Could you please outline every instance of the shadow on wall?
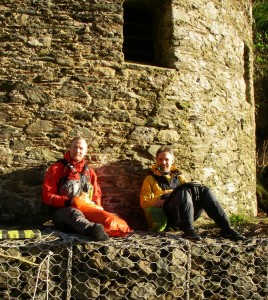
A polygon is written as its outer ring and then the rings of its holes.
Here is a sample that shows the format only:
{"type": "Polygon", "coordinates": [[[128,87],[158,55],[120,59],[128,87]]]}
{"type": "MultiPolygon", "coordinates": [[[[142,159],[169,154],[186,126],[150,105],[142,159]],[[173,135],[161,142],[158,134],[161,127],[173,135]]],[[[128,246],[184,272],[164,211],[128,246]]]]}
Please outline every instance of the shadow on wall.
{"type": "MultiPolygon", "coordinates": [[[[12,226],[21,226],[26,225],[37,226],[41,226],[49,220],[48,207],[42,204],[41,198],[42,192],[42,187],[44,175],[48,165],[31,168],[18,170],[5,174],[0,175],[0,225],[6,224],[12,226]]],[[[141,163],[137,161],[117,161],[117,162],[105,165],[95,170],[97,174],[102,192],[102,203],[105,210],[116,214],[127,221],[131,228],[136,229],[146,229],[146,221],[143,211],[139,205],[139,195],[143,179],[149,172],[143,169],[141,163]]]]}
{"type": "Polygon", "coordinates": [[[0,214],[1,224],[16,225],[21,225],[26,224],[37,225],[42,223],[48,210],[41,203],[41,199],[42,185],[45,171],[48,166],[39,166],[37,167],[17,170],[0,176],[0,214]]]}
{"type": "Polygon", "coordinates": [[[102,191],[102,203],[105,210],[116,214],[120,217],[126,220],[132,229],[143,229],[147,228],[146,221],[144,213],[139,204],[139,196],[143,180],[148,173],[148,170],[144,170],[140,161],[134,160],[121,160],[105,165],[95,170],[98,177],[100,186],[102,191]]]}

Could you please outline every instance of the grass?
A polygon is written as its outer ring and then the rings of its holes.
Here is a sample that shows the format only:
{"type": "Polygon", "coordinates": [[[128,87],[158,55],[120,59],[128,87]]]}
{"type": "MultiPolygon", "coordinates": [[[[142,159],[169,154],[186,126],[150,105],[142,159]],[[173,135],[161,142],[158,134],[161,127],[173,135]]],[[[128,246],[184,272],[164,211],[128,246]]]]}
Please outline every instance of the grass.
{"type": "Polygon", "coordinates": [[[250,218],[248,216],[241,214],[231,214],[229,217],[230,222],[233,227],[235,227],[247,224],[250,222],[250,218]]]}

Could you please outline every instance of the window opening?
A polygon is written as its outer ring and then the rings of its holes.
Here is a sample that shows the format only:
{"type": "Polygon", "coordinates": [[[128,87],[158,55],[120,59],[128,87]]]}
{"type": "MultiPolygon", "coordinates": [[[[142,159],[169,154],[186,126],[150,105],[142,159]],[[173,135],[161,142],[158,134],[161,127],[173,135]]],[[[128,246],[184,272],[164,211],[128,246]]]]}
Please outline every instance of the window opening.
{"type": "Polygon", "coordinates": [[[147,63],[154,64],[153,33],[152,13],[150,10],[125,7],[124,10],[124,26],[123,31],[124,37],[123,50],[125,57],[125,61],[130,61],[147,63]]]}
{"type": "Polygon", "coordinates": [[[246,88],[246,98],[247,102],[251,103],[250,98],[251,100],[250,85],[250,51],[248,46],[244,43],[244,77],[246,88]]]}
{"type": "Polygon", "coordinates": [[[125,61],[152,65],[164,67],[174,67],[174,50],[172,38],[173,25],[172,20],[172,9],[170,0],[125,0],[123,7],[124,9],[124,16],[123,35],[124,39],[123,44],[123,50],[125,61]]]}

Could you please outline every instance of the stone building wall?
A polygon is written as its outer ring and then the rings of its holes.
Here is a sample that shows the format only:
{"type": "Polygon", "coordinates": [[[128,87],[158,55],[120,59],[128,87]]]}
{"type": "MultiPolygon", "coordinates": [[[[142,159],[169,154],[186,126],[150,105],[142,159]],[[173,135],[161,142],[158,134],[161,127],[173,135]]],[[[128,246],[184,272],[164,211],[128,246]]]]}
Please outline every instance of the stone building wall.
{"type": "MultiPolygon", "coordinates": [[[[200,180],[211,187],[228,212],[250,214],[256,214],[255,179],[255,134],[254,103],[252,87],[252,53],[251,10],[250,1],[227,0],[223,1],[185,0],[142,1],[156,12],[156,31],[162,36],[157,41],[158,66],[125,61],[123,50],[123,0],[68,0],[23,0],[0,0],[0,174],[0,219],[4,222],[41,220],[46,211],[40,204],[43,173],[47,166],[62,156],[70,140],[77,135],[83,135],[89,142],[89,159],[99,178],[103,194],[103,203],[108,210],[131,216],[133,222],[142,222],[134,217],[139,215],[139,192],[142,181],[152,163],[156,149],[161,145],[168,144],[174,147],[178,164],[189,180],[200,180]]],[[[141,5],[140,1],[127,1],[136,4],[141,5]]]]}

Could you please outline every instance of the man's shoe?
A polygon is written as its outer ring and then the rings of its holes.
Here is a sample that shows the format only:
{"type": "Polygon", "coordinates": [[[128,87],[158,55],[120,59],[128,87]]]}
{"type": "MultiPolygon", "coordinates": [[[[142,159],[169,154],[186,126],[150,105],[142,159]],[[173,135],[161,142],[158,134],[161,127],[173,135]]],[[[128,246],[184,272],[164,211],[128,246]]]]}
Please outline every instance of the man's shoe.
{"type": "Polygon", "coordinates": [[[201,239],[201,238],[196,232],[194,229],[188,229],[183,232],[185,233],[184,236],[185,238],[191,240],[200,241],[201,239]]]}
{"type": "Polygon", "coordinates": [[[229,239],[233,241],[244,240],[245,240],[245,236],[244,236],[241,234],[230,228],[231,229],[223,230],[221,231],[220,236],[226,239],[229,239]]]}
{"type": "Polygon", "coordinates": [[[102,224],[95,223],[94,225],[87,228],[86,229],[85,234],[88,236],[92,237],[94,240],[95,241],[105,241],[109,239],[109,235],[105,232],[104,227],[102,224]]]}

